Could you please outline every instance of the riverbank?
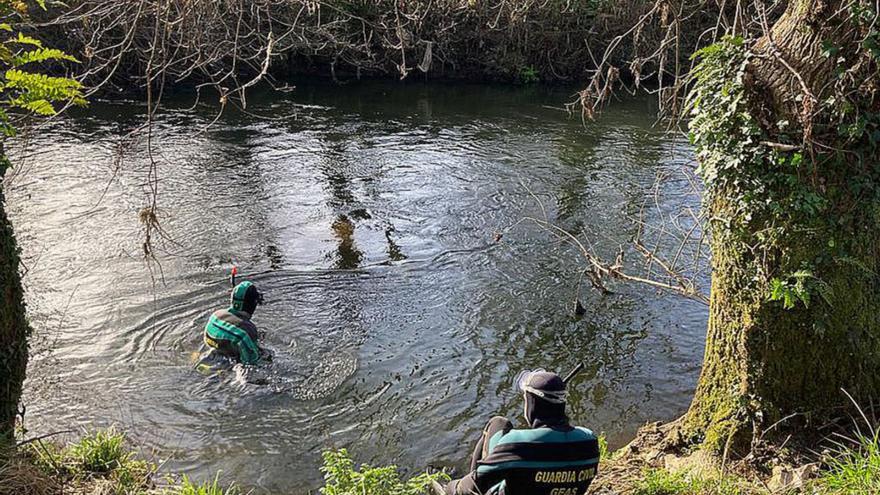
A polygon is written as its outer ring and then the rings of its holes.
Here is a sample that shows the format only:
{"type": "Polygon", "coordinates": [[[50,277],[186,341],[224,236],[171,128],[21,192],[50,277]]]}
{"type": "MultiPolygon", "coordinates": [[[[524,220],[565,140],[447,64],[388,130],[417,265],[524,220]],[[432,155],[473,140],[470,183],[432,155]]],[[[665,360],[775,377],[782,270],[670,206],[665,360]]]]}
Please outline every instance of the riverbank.
{"type": "Polygon", "coordinates": [[[880,493],[880,442],[875,423],[869,423],[865,414],[848,429],[838,429],[833,433],[826,431],[810,441],[789,436],[786,441],[772,443],[756,438],[751,454],[735,460],[729,458],[726,452],[719,456],[703,450],[682,450],[671,447],[671,433],[675,431],[676,423],[654,423],[644,426],[633,441],[622,448],[605,456],[600,472],[589,493],[597,495],[856,495],[880,493]]]}
{"type": "MultiPolygon", "coordinates": [[[[36,439],[22,444],[10,455],[0,457],[0,495],[245,495],[254,491],[242,487],[234,481],[224,480],[221,472],[207,480],[195,480],[183,475],[161,473],[162,460],[133,448],[124,433],[111,429],[95,431],[71,443],[61,444],[48,439],[36,439]]],[[[324,451],[321,470],[325,482],[320,491],[323,495],[415,495],[427,493],[433,481],[445,482],[450,479],[445,472],[428,472],[403,479],[396,466],[374,467],[356,464],[345,449],[324,451]]]]}
{"type": "Polygon", "coordinates": [[[0,495],[53,495],[58,494],[91,495],[237,495],[243,492],[233,484],[223,486],[218,477],[208,481],[198,482],[186,477],[160,474],[161,461],[134,450],[123,434],[112,429],[91,433],[72,443],[62,445],[49,439],[33,441],[21,446],[12,454],[0,459],[0,495]]]}
{"type": "MultiPolygon", "coordinates": [[[[655,448],[665,432],[665,425],[647,425],[632,443],[616,452],[605,452],[600,474],[588,493],[599,495],[850,495],[876,493],[880,490],[880,444],[876,435],[841,438],[836,449],[818,453],[778,452],[762,469],[757,463],[738,461],[725,466],[698,451],[684,456],[666,454],[655,448]],[[783,459],[805,459],[804,455],[817,457],[814,461],[796,466],[783,459]]],[[[212,479],[200,480],[160,472],[162,460],[134,449],[124,434],[112,429],[97,431],[69,444],[62,445],[47,439],[31,441],[0,462],[0,495],[242,495],[254,492],[217,474],[212,479]]],[[[345,449],[324,451],[321,470],[325,483],[319,491],[324,495],[411,495],[428,494],[431,481],[447,481],[450,477],[444,472],[427,472],[404,479],[396,466],[379,466],[359,465],[345,449]]]]}
{"type": "MultiPolygon", "coordinates": [[[[644,427],[630,444],[615,452],[608,452],[603,440],[601,473],[588,493],[599,495],[771,495],[775,494],[850,495],[880,492],[880,441],[875,430],[869,426],[868,437],[859,433],[851,437],[839,434],[834,446],[821,452],[792,447],[758,458],[724,464],[700,451],[679,455],[663,452],[661,445],[670,425],[656,423],[644,427]]],[[[0,495],[241,495],[254,492],[231,480],[224,480],[219,472],[209,480],[193,480],[186,476],[163,473],[161,456],[146,454],[133,447],[124,433],[112,429],[95,431],[71,443],[61,444],[50,439],[37,439],[23,443],[13,454],[0,461],[0,495]]],[[[450,478],[446,472],[426,472],[404,479],[395,465],[375,467],[357,463],[346,449],[323,451],[321,472],[325,483],[319,491],[324,495],[364,495],[427,494],[433,480],[445,481],[450,478]]]]}

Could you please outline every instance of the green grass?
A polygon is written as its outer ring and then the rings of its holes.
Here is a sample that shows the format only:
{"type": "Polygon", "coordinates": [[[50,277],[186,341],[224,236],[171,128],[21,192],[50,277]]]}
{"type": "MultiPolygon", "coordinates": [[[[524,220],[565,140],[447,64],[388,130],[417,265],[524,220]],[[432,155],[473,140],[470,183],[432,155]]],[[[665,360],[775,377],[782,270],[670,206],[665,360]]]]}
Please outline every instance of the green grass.
{"type": "Polygon", "coordinates": [[[644,471],[644,476],[636,485],[634,495],[669,495],[690,494],[693,487],[693,483],[687,480],[686,476],[682,473],[674,473],[660,469],[652,469],[644,471]]]}
{"type": "Polygon", "coordinates": [[[219,482],[219,472],[212,481],[199,484],[192,482],[187,476],[183,476],[179,485],[167,491],[167,495],[238,495],[241,493],[239,489],[233,485],[224,488],[219,482]]]}
{"type": "Polygon", "coordinates": [[[691,475],[686,472],[671,472],[664,469],[651,469],[645,471],[642,479],[637,482],[633,495],[747,495],[757,492],[747,485],[744,481],[732,476],[709,477],[705,478],[691,475]]]}
{"type": "Polygon", "coordinates": [[[814,489],[820,493],[827,494],[854,494],[880,493],[880,439],[875,431],[869,436],[860,435],[841,444],[828,461],[826,469],[822,471],[819,477],[814,484],[814,489]]]}
{"type": "Polygon", "coordinates": [[[102,474],[108,473],[126,465],[133,455],[125,446],[125,436],[113,429],[97,431],[84,437],[78,442],[70,446],[68,450],[69,456],[75,463],[75,468],[84,473],[102,474]]]}
{"type": "Polygon", "coordinates": [[[518,73],[517,78],[520,83],[525,85],[534,84],[538,83],[540,80],[540,76],[537,70],[533,66],[521,67],[518,73]]]}
{"type": "MultiPolygon", "coordinates": [[[[237,485],[221,485],[219,475],[206,482],[196,482],[185,476],[156,484],[157,466],[152,462],[138,458],[129,447],[123,433],[110,429],[89,434],[77,442],[64,446],[40,442],[30,443],[18,465],[7,464],[7,471],[19,473],[14,481],[24,488],[28,486],[26,478],[33,477],[33,483],[54,483],[71,488],[70,493],[90,493],[91,487],[100,487],[100,493],[116,495],[244,495],[237,485]],[[22,463],[29,465],[35,471],[29,475],[22,463]]],[[[321,495],[423,495],[429,492],[432,481],[446,482],[450,479],[446,473],[424,473],[405,478],[394,465],[379,467],[356,464],[345,449],[324,451],[322,469],[326,484],[319,490],[321,495]]],[[[825,463],[817,478],[811,481],[808,488],[797,493],[816,495],[858,495],[872,493],[880,494],[880,436],[873,430],[867,435],[859,435],[841,442],[825,463]]],[[[662,469],[645,470],[632,491],[632,495],[752,495],[769,493],[754,482],[732,476],[693,476],[686,472],[672,472],[662,469]]],[[[613,458],[604,436],[599,436],[600,452],[603,459],[613,458]]],[[[25,491],[22,487],[12,493],[42,493],[46,491],[25,491]]]]}
{"type": "Polygon", "coordinates": [[[241,490],[236,485],[224,486],[219,483],[219,473],[212,481],[199,483],[185,476],[176,479],[169,476],[160,484],[156,483],[158,467],[154,462],[138,458],[128,445],[124,434],[113,429],[96,431],[71,444],[64,446],[51,443],[33,442],[23,454],[30,464],[56,481],[59,486],[66,487],[65,493],[89,493],[93,492],[111,495],[242,495],[241,490]]]}

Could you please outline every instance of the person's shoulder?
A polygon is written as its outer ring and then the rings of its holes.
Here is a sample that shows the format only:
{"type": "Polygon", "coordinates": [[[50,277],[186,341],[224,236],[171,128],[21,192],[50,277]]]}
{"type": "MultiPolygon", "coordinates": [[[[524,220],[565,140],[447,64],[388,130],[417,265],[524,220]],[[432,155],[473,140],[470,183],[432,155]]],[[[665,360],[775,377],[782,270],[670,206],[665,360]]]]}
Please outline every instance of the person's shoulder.
{"type": "Polygon", "coordinates": [[[593,431],[585,427],[576,426],[573,431],[578,435],[587,439],[596,439],[598,438],[593,431]]]}
{"type": "Polygon", "coordinates": [[[516,443],[559,443],[577,441],[586,441],[597,440],[596,435],[589,429],[582,427],[573,427],[564,429],[545,428],[523,429],[513,429],[506,433],[498,439],[497,444],[516,443]]]}
{"type": "Polygon", "coordinates": [[[221,318],[231,314],[228,309],[224,308],[221,308],[213,312],[211,316],[217,318],[221,318]]]}

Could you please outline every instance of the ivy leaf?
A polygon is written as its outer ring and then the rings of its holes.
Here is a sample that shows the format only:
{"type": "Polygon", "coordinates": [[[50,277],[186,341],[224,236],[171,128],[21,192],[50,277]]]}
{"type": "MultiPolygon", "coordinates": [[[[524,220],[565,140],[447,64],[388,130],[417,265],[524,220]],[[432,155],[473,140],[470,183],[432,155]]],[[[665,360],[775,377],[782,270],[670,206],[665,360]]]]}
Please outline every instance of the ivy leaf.
{"type": "Polygon", "coordinates": [[[826,58],[830,58],[836,56],[841,49],[835,45],[832,41],[828,40],[823,40],[821,44],[821,49],[822,55],[826,58]]]}
{"type": "Polygon", "coordinates": [[[880,43],[878,43],[877,36],[873,34],[866,37],[862,43],[862,46],[869,51],[874,59],[880,59],[880,43]]]}

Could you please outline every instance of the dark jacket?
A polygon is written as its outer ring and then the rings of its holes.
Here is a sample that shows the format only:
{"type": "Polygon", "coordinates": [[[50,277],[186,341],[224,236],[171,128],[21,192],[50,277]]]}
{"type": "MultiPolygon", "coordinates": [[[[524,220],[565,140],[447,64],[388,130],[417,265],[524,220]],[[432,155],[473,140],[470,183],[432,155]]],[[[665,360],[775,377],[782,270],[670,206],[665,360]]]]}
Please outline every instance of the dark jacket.
{"type": "Polygon", "coordinates": [[[508,429],[498,431],[488,438],[487,454],[476,462],[475,469],[466,477],[447,486],[447,493],[459,495],[475,493],[489,494],[502,493],[506,495],[583,495],[596,475],[599,461],[598,439],[588,428],[566,426],[545,426],[528,429],[508,429]]]}

